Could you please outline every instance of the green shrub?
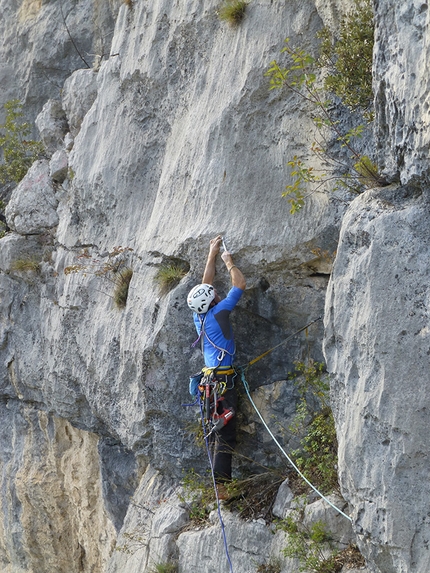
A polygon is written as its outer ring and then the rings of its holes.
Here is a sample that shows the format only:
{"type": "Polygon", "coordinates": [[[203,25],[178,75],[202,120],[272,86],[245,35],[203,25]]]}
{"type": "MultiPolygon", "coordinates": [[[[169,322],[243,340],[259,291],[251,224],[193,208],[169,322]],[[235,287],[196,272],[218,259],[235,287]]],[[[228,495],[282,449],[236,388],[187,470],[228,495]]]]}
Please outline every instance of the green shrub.
{"type": "Polygon", "coordinates": [[[297,559],[299,560],[299,567],[298,571],[302,572],[323,573],[338,573],[342,567],[336,559],[338,552],[332,549],[330,545],[331,536],[323,522],[319,521],[314,523],[308,528],[303,525],[299,516],[294,518],[290,516],[285,519],[278,522],[277,528],[286,531],[288,535],[287,547],[282,551],[286,557],[297,559]]]}
{"type": "Polygon", "coordinates": [[[326,90],[333,93],[341,99],[343,103],[352,109],[360,108],[367,112],[369,120],[373,115],[371,109],[373,105],[372,72],[374,36],[374,26],[373,7],[370,0],[355,0],[353,10],[344,17],[335,36],[326,27],[318,34],[322,40],[321,48],[320,65],[328,67],[328,74],[325,78],[324,83],[326,90]]]}
{"type": "Polygon", "coordinates": [[[182,482],[184,493],[178,497],[181,501],[187,505],[190,520],[195,524],[203,525],[207,523],[209,514],[212,509],[216,498],[211,479],[207,476],[202,476],[192,469],[185,474],[182,482]]]}
{"type": "Polygon", "coordinates": [[[187,274],[188,270],[183,263],[175,261],[165,261],[158,269],[154,278],[160,289],[161,294],[166,294],[179,284],[180,280],[187,274]]]}
{"type": "Polygon", "coordinates": [[[219,9],[218,14],[220,19],[226,21],[230,24],[234,26],[238,25],[244,17],[246,9],[248,2],[243,0],[226,0],[219,9]]]}
{"type": "Polygon", "coordinates": [[[301,397],[297,408],[295,421],[290,427],[291,432],[301,437],[300,442],[300,448],[290,453],[296,464],[310,482],[324,493],[339,489],[337,470],[337,440],[333,416],[329,402],[329,387],[328,378],[324,371],[324,364],[311,361],[307,364],[296,362],[295,382],[301,397]]]}
{"type": "Polygon", "coordinates": [[[16,260],[11,263],[10,269],[14,271],[29,272],[40,272],[40,262],[33,258],[29,257],[24,257],[16,260]]]}
{"type": "Polygon", "coordinates": [[[14,182],[17,183],[21,181],[34,161],[38,159],[44,152],[44,148],[41,142],[27,139],[31,132],[30,124],[23,119],[24,115],[22,110],[23,106],[18,100],[14,99],[7,102],[4,106],[6,113],[6,119],[4,124],[0,125],[0,149],[2,150],[4,163],[0,167],[0,183],[14,182]]]}
{"type": "Polygon", "coordinates": [[[307,197],[317,191],[335,191],[344,189],[353,194],[359,194],[367,188],[385,185],[386,181],[380,177],[377,167],[370,158],[361,154],[357,149],[356,140],[363,136],[365,126],[359,123],[363,118],[362,113],[350,116],[355,126],[348,131],[343,131],[339,122],[332,114],[333,97],[326,97],[331,94],[336,96],[351,110],[361,109],[368,123],[373,118],[372,67],[373,35],[373,14],[370,0],[356,0],[355,9],[342,20],[338,38],[334,38],[326,28],[322,32],[321,54],[315,58],[302,49],[290,46],[288,37],[281,53],[285,55],[285,67],[274,60],[266,74],[270,79],[270,89],[287,88],[298,95],[309,104],[312,119],[317,129],[319,140],[312,142],[309,150],[315,161],[310,165],[308,158],[295,156],[289,162],[293,183],[286,186],[286,191],[283,195],[291,203],[291,213],[298,212],[303,206],[307,197]]]}

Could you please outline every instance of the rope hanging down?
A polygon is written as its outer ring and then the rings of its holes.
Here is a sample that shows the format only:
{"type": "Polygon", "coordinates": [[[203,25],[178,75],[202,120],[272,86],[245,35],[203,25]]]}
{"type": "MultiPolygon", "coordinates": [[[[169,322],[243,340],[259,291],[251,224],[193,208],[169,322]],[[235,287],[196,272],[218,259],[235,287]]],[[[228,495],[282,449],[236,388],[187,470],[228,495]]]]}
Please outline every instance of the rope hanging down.
{"type": "Polygon", "coordinates": [[[248,397],[253,407],[266,429],[275,443],[291,465],[299,475],[312,489],[319,496],[325,501],[334,509],[347,519],[352,522],[352,519],[323,495],[304,475],[299,469],[296,465],[287,454],[278,441],[266,423],[258,409],[253,401],[249,390],[249,386],[245,378],[244,370],[241,367],[240,372],[243,384],[248,397]]]}
{"type": "Polygon", "coordinates": [[[280,343],[252,360],[244,366],[238,367],[237,369],[240,373],[241,377],[247,396],[260,419],[273,440],[290,464],[298,474],[312,489],[319,496],[344,517],[352,522],[352,518],[346,514],[323,495],[304,475],[284,450],[266,423],[251,397],[248,384],[245,377],[245,371],[251,366],[274,350],[279,347],[316,322],[321,320],[322,316],[320,316],[295,332],[280,343]]]}
{"type": "Polygon", "coordinates": [[[203,406],[203,401],[199,400],[200,409],[203,432],[209,460],[211,470],[211,474],[216,498],[217,502],[217,506],[218,516],[222,532],[225,551],[229,566],[230,572],[233,573],[233,568],[231,560],[229,553],[224,524],[221,513],[220,504],[216,483],[212,458],[210,450],[209,437],[207,433],[204,419],[203,406]]]}

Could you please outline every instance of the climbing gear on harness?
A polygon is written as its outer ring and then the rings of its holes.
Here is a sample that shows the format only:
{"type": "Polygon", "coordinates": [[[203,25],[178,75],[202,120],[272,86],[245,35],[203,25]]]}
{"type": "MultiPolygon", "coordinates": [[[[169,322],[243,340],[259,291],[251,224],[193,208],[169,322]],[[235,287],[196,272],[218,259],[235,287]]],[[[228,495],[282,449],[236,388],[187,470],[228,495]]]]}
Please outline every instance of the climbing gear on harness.
{"type": "Polygon", "coordinates": [[[202,371],[203,375],[198,386],[198,397],[202,406],[202,411],[204,415],[203,420],[205,427],[206,435],[210,435],[214,432],[218,432],[231,420],[235,413],[233,408],[224,403],[225,399],[223,395],[226,391],[235,387],[233,378],[237,375],[235,371],[232,367],[222,368],[205,368],[202,371]]]}
{"type": "Polygon", "coordinates": [[[204,283],[195,286],[189,293],[187,297],[187,303],[190,309],[199,314],[206,313],[209,309],[211,303],[215,297],[215,290],[213,286],[209,284],[204,283]]]}
{"type": "Polygon", "coordinates": [[[201,381],[203,377],[203,372],[200,372],[191,376],[190,375],[189,388],[189,393],[193,396],[197,396],[198,392],[198,388],[201,381]]]}

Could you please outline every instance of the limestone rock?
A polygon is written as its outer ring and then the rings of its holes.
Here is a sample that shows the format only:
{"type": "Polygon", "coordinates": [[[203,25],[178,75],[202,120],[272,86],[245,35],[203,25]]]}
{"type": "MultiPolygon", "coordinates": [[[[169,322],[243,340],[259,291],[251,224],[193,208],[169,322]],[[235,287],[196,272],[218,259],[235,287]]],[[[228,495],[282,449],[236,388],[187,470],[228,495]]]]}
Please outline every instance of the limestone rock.
{"type": "Polygon", "coordinates": [[[77,430],[64,420],[57,419],[31,406],[22,406],[16,401],[10,400],[1,404],[1,440],[3,445],[0,455],[0,465],[8,470],[2,473],[1,487],[3,492],[2,500],[4,511],[0,528],[0,566],[3,571],[57,571],[61,573],[77,573],[87,570],[102,571],[112,550],[115,537],[115,531],[106,514],[102,501],[96,435],[77,430]]]}
{"type": "Polygon", "coordinates": [[[430,55],[427,43],[428,25],[428,7],[426,3],[405,2],[401,0],[383,0],[376,3],[375,32],[375,49],[374,68],[377,146],[378,160],[385,176],[392,181],[400,181],[404,184],[414,181],[429,181],[429,167],[428,160],[430,145],[430,135],[428,114],[422,111],[427,109],[430,78],[427,73],[430,55]]]}
{"type": "MultiPolygon", "coordinates": [[[[332,540],[342,549],[355,541],[355,536],[351,526],[351,522],[323,499],[319,499],[305,507],[304,514],[303,525],[309,529],[314,523],[319,522],[323,523],[332,540]]],[[[326,497],[334,506],[344,512],[348,511],[346,504],[340,495],[332,494],[326,497]]]]}
{"type": "Polygon", "coordinates": [[[70,129],[72,135],[76,135],[79,131],[83,119],[95,100],[97,93],[97,74],[91,69],[82,69],[75,72],[65,81],[62,92],[62,106],[65,111],[70,129]]]}
{"type": "Polygon", "coordinates": [[[61,146],[65,135],[67,133],[68,129],[66,117],[64,111],[61,106],[61,103],[55,100],[48,100],[37,117],[35,122],[40,134],[43,143],[48,153],[52,154],[61,146]]]}
{"type": "Polygon", "coordinates": [[[49,162],[45,160],[39,160],[33,164],[23,179],[14,190],[5,212],[7,223],[10,228],[23,235],[43,233],[57,225],[59,220],[56,210],[58,203],[50,175],[49,168],[49,162]]]}
{"type": "Polygon", "coordinates": [[[64,181],[67,176],[68,168],[68,157],[67,153],[63,150],[57,150],[53,155],[49,163],[50,173],[51,178],[56,182],[61,183],[64,181]]]}
{"type": "Polygon", "coordinates": [[[332,394],[339,444],[339,469],[343,495],[351,505],[354,531],[359,534],[360,548],[376,573],[394,573],[400,571],[419,573],[430,568],[429,553],[423,549],[430,534],[428,511],[430,461],[427,417],[430,406],[426,383],[428,379],[428,355],[430,351],[429,310],[430,276],[428,262],[430,243],[427,200],[417,187],[393,187],[383,190],[370,191],[353,202],[344,219],[338,252],[327,298],[325,352],[329,369],[333,374],[332,394]]]}
{"type": "Polygon", "coordinates": [[[120,4],[113,0],[103,2],[92,0],[83,3],[66,0],[59,2],[43,2],[39,0],[24,0],[20,2],[12,3],[8,0],[0,0],[0,11],[2,17],[0,23],[0,35],[2,42],[0,49],[0,78],[2,89],[0,96],[0,116],[2,121],[3,104],[13,98],[19,98],[24,104],[25,117],[32,123],[48,99],[58,98],[65,79],[74,71],[86,67],[91,68],[95,59],[108,58],[115,20],[120,4]]]}
{"type": "Polygon", "coordinates": [[[283,482],[279,488],[272,510],[273,514],[281,519],[285,518],[287,510],[288,510],[293,499],[294,495],[288,484],[288,479],[283,482]]]}

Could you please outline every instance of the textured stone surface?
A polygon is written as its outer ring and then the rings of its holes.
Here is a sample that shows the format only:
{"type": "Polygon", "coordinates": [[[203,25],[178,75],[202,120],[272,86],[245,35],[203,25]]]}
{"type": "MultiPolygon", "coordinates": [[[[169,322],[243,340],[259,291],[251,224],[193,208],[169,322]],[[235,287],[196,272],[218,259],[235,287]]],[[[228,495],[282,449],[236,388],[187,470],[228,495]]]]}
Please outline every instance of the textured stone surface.
{"type": "MultiPolygon", "coordinates": [[[[0,559],[5,573],[73,572],[148,573],[158,562],[179,559],[181,573],[197,567],[212,572],[214,560],[224,554],[216,513],[206,531],[182,531],[188,512],[178,499],[176,487],[186,468],[208,469],[204,452],[194,442],[195,410],[186,408],[188,375],[203,365],[199,350],[189,350],[195,337],[185,293],[201,278],[210,237],[222,232],[249,285],[233,319],[238,341],[238,364],[244,364],[321,314],[344,206],[315,194],[294,219],[280,193],[290,181],[285,163],[315,139],[304,104],[291,93],[269,92],[264,74],[288,35],[296,45],[315,46],[315,35],[323,23],[335,26],[345,5],[310,1],[250,2],[244,22],[234,29],[219,21],[218,0],[124,4],[0,0],[0,78],[5,101],[14,95],[24,99],[30,119],[37,116],[48,100],[60,99],[64,80],[89,57],[98,71],[80,70],[66,83],[63,100],[73,136],[55,122],[63,111],[50,101],[37,121],[49,151],[71,150],[68,177],[54,192],[46,161],[37,164],[43,185],[23,183],[17,188],[6,213],[15,231],[0,240],[1,497],[6,507],[0,521],[0,559]],[[127,305],[122,311],[112,303],[112,277],[96,276],[115,246],[132,247],[123,257],[133,270],[127,305]],[[179,259],[189,271],[177,287],[163,296],[154,279],[160,264],[179,259]],[[12,270],[17,257],[34,256],[40,261],[40,273],[12,270]],[[80,274],[63,272],[69,265],[98,263],[80,274]],[[117,551],[107,560],[118,530],[117,551]],[[119,10],[110,54],[114,15],[119,10]]],[[[428,380],[426,4],[377,1],[376,91],[379,160],[389,178],[413,179],[414,186],[369,193],[352,205],[345,220],[326,307],[326,353],[332,379],[340,452],[339,475],[354,519],[354,528],[373,573],[422,573],[428,569],[428,452],[423,381],[428,380]]],[[[295,446],[286,431],[297,397],[287,376],[295,360],[309,356],[321,361],[322,322],[317,323],[247,371],[254,398],[288,448],[295,446]]],[[[261,522],[243,523],[234,515],[226,516],[234,564],[248,573],[258,564],[280,556],[286,535],[274,534],[261,522]]],[[[256,462],[279,466],[282,458],[244,399],[237,415],[240,417],[239,451],[256,462]]],[[[225,295],[230,278],[220,262],[215,286],[225,295]]],[[[299,565],[283,560],[283,573],[292,573],[299,565]]],[[[253,464],[235,459],[237,473],[253,464]]]]}
{"type": "Polygon", "coordinates": [[[92,0],[88,2],[75,2],[71,0],[63,0],[59,2],[45,2],[41,0],[26,0],[20,1],[0,0],[0,11],[2,17],[0,23],[0,36],[2,40],[0,47],[0,81],[2,88],[0,95],[0,116],[2,121],[2,105],[10,99],[17,98],[24,102],[26,117],[33,121],[49,98],[59,99],[64,80],[75,70],[88,66],[92,67],[94,60],[108,54],[113,32],[114,23],[119,3],[113,0],[92,0]]]}
{"type": "Polygon", "coordinates": [[[40,137],[45,147],[46,152],[50,154],[54,153],[61,145],[65,135],[68,131],[68,127],[65,113],[59,101],[50,99],[46,103],[36,118],[35,123],[39,131],[40,137]]]}
{"type": "Polygon", "coordinates": [[[7,224],[13,230],[23,235],[30,234],[40,234],[54,227],[58,224],[59,220],[56,209],[57,209],[58,202],[50,175],[50,171],[49,162],[45,160],[39,160],[33,164],[23,179],[14,190],[5,212],[7,224]]]}
{"type": "Polygon", "coordinates": [[[430,534],[429,509],[430,492],[428,479],[430,464],[428,433],[426,429],[430,405],[427,389],[430,346],[429,317],[429,276],[428,257],[430,242],[428,221],[429,205],[423,194],[415,187],[394,187],[383,190],[371,191],[354,201],[344,218],[339,248],[327,298],[325,351],[329,370],[335,374],[332,393],[336,415],[339,444],[339,466],[343,494],[351,504],[355,530],[359,535],[361,549],[373,565],[372,571],[383,573],[427,571],[430,567],[429,554],[424,548],[430,534]]]}
{"type": "Polygon", "coordinates": [[[406,2],[402,0],[380,0],[375,3],[376,10],[375,51],[374,67],[377,146],[379,163],[388,179],[409,183],[413,180],[429,182],[429,170],[428,161],[430,140],[429,131],[429,77],[427,71],[429,65],[430,49],[428,42],[429,10],[427,2],[413,0],[406,2]]]}
{"type": "Polygon", "coordinates": [[[71,133],[74,135],[78,133],[83,119],[96,98],[97,94],[97,73],[91,69],[84,69],[75,71],[64,83],[62,94],[62,106],[66,114],[71,133]]]}
{"type": "Polygon", "coordinates": [[[54,571],[70,573],[103,569],[112,549],[115,538],[115,531],[106,514],[102,501],[97,445],[98,437],[94,434],[79,431],[64,420],[57,419],[32,406],[22,407],[17,401],[11,400],[1,404],[1,423],[0,427],[2,446],[0,457],[1,472],[2,508],[0,531],[0,566],[2,571],[54,571]]]}
{"type": "Polygon", "coordinates": [[[49,167],[50,173],[50,177],[56,182],[61,183],[65,180],[67,176],[68,166],[68,156],[65,150],[57,150],[53,155],[50,161],[49,167]]]}

